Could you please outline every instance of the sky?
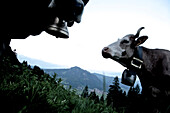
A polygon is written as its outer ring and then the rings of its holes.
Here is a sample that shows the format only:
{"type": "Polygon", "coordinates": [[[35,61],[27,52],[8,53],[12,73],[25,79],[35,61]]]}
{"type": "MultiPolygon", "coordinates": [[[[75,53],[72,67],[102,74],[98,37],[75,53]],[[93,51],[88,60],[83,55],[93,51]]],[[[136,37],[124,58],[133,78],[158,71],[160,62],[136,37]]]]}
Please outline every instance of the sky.
{"type": "Polygon", "coordinates": [[[118,63],[110,59],[103,59],[101,52],[104,47],[112,43],[118,39],[128,34],[135,34],[140,27],[145,27],[145,29],[141,31],[141,35],[146,35],[150,38],[142,45],[148,48],[159,48],[166,49],[170,50],[170,46],[169,42],[170,38],[170,0],[90,0],[84,10],[81,23],[77,24],[76,22],[72,27],[68,28],[70,38],[66,39],[56,38],[44,32],[37,36],[30,36],[26,39],[13,39],[10,44],[13,50],[14,48],[18,54],[55,64],[62,65],[68,68],[74,66],[78,66],[86,70],[93,72],[107,73],[108,72],[123,72],[124,67],[118,63]]]}

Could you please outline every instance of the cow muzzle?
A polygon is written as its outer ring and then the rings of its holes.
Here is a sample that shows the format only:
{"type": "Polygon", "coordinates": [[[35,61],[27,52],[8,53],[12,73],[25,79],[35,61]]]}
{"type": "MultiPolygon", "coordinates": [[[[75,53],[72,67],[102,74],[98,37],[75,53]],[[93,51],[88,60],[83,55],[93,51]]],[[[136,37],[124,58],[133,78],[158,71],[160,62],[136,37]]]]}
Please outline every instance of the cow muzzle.
{"type": "Polygon", "coordinates": [[[58,18],[59,17],[56,17],[53,24],[49,25],[49,26],[46,30],[46,32],[58,38],[69,38],[69,33],[67,27],[67,22],[63,20],[58,18]]]}
{"type": "Polygon", "coordinates": [[[102,56],[105,58],[111,58],[112,57],[110,53],[109,55],[109,48],[108,47],[104,47],[102,50],[102,56]]]}
{"type": "Polygon", "coordinates": [[[110,58],[114,60],[119,62],[120,56],[119,58],[120,55],[116,53],[115,53],[108,47],[104,47],[102,50],[102,56],[105,58],[110,58]],[[114,54],[115,55],[112,55],[112,51],[114,54]]]}
{"type": "Polygon", "coordinates": [[[135,72],[131,70],[125,69],[122,75],[121,83],[129,86],[133,86],[136,80],[136,73],[135,72]]]}

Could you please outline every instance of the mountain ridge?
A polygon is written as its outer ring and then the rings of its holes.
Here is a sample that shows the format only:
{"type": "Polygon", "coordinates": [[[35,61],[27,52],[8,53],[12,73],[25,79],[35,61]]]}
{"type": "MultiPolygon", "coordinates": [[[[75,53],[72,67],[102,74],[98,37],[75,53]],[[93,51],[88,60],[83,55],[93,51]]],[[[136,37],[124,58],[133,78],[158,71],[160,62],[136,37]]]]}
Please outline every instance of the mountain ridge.
{"type": "Polygon", "coordinates": [[[71,69],[44,69],[45,72],[51,75],[55,73],[59,76],[57,77],[61,77],[63,79],[64,83],[70,85],[74,88],[83,88],[87,85],[90,89],[98,88],[96,89],[102,90],[102,83],[100,79],[96,76],[91,73],[76,66],[74,67],[69,68],[71,69]]]}
{"type": "MultiPolygon", "coordinates": [[[[79,89],[83,89],[86,85],[91,89],[100,89],[98,90],[103,91],[103,77],[105,76],[105,80],[106,80],[105,82],[106,92],[108,91],[110,87],[109,86],[113,84],[114,77],[107,76],[100,74],[96,73],[90,73],[89,71],[79,68],[81,67],[76,66],[74,67],[73,67],[66,69],[44,69],[45,72],[51,75],[53,75],[55,72],[58,76],[58,77],[63,79],[63,83],[66,85],[70,85],[74,88],[79,89]]],[[[121,81],[120,77],[119,79],[120,87],[121,87],[123,91],[128,92],[128,91],[130,87],[122,84],[121,81]]]]}
{"type": "MultiPolygon", "coordinates": [[[[96,88],[102,91],[103,89],[103,78],[105,75],[106,81],[106,91],[108,91],[109,87],[109,85],[113,84],[113,80],[116,75],[117,76],[119,77],[119,82],[122,80],[120,79],[121,73],[116,73],[118,72],[113,73],[109,73],[108,76],[106,71],[105,74],[100,74],[95,72],[90,72],[81,68],[77,66],[76,66],[69,68],[66,66],[59,65],[50,63],[43,61],[32,58],[26,57],[27,56],[17,54],[17,56],[20,62],[27,61],[28,64],[32,66],[38,66],[42,69],[47,73],[51,75],[53,75],[55,73],[60,77],[63,79],[63,84],[67,85],[71,85],[73,88],[82,89],[87,85],[90,87],[88,88],[94,89],[96,88]],[[110,76],[111,74],[112,76],[110,76]],[[114,77],[112,77],[113,75],[114,77]]],[[[120,83],[121,89],[127,92],[129,90],[129,86],[124,85],[120,83]]]]}

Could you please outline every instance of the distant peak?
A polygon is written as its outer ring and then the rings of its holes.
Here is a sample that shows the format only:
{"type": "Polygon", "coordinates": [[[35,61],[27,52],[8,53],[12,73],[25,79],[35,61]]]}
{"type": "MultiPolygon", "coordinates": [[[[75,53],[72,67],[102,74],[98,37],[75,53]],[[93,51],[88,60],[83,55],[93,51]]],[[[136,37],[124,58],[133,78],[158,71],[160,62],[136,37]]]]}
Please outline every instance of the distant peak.
{"type": "Polygon", "coordinates": [[[82,69],[80,67],[76,66],[72,67],[69,69],[82,69]]]}

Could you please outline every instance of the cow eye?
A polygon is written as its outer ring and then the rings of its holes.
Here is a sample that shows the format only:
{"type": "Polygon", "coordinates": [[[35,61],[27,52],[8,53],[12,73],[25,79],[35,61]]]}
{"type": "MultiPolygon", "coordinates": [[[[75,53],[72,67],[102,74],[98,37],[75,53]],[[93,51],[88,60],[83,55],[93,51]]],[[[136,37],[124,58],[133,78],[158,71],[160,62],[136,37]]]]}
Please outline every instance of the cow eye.
{"type": "Polygon", "coordinates": [[[125,43],[126,44],[130,42],[128,40],[124,40],[120,43],[123,44],[125,43]]]}

